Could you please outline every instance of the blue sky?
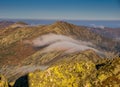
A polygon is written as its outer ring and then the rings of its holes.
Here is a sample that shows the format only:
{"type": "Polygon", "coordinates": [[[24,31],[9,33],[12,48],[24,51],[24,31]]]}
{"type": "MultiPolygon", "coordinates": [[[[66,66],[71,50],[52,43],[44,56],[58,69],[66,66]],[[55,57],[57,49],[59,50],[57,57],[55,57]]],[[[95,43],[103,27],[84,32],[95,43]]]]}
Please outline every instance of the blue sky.
{"type": "Polygon", "coordinates": [[[15,18],[24,19],[62,19],[79,20],[120,20],[120,0],[0,0],[0,18],[10,18],[17,19],[15,18]]]}

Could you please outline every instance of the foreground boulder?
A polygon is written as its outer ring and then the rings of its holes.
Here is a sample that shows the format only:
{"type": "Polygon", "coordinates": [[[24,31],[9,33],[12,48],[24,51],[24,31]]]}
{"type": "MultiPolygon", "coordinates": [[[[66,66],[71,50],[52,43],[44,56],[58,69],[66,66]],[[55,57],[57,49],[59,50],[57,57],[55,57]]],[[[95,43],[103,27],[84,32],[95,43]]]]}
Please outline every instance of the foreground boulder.
{"type": "Polygon", "coordinates": [[[6,79],[3,75],[0,74],[0,87],[8,87],[8,83],[6,79]]]}
{"type": "Polygon", "coordinates": [[[86,62],[80,61],[82,62],[78,62],[66,63],[60,64],[52,67],[44,71],[38,71],[31,73],[29,73],[28,77],[29,87],[76,87],[85,86],[83,87],[87,86],[88,87],[92,85],[90,81],[90,80],[94,79],[94,76],[92,76],[92,72],[93,74],[95,70],[95,64],[90,61],[86,62]]]}
{"type": "Polygon", "coordinates": [[[28,81],[29,87],[120,87],[120,58],[116,58],[114,59],[106,59],[100,60],[99,64],[96,64],[90,61],[79,61],[66,62],[60,63],[51,67],[44,71],[37,71],[28,74],[28,81]]]}

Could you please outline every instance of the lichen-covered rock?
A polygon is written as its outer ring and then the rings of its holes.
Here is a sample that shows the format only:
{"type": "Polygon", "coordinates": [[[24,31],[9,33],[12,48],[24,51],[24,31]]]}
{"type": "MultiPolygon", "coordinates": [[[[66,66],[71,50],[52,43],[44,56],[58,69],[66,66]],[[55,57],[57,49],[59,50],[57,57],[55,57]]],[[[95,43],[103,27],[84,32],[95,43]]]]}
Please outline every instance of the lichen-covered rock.
{"type": "Polygon", "coordinates": [[[3,75],[0,74],[0,87],[8,87],[8,83],[6,79],[3,75]]]}
{"type": "Polygon", "coordinates": [[[104,66],[102,66],[97,72],[98,77],[97,75],[97,77],[99,81],[99,85],[101,85],[101,87],[107,87],[105,86],[112,87],[120,87],[120,58],[117,58],[110,60],[105,63],[104,66]]]}
{"type": "Polygon", "coordinates": [[[29,87],[120,87],[120,58],[116,58],[114,59],[109,59],[106,61],[100,63],[96,65],[97,67],[99,64],[99,68],[97,68],[95,67],[95,63],[94,63],[90,61],[79,61],[65,62],[57,64],[51,67],[44,71],[38,71],[31,73],[29,73],[28,78],[29,87]]]}
{"type": "Polygon", "coordinates": [[[14,80],[13,82],[9,82],[9,86],[12,87],[14,87],[15,83],[14,80]]]}
{"type": "Polygon", "coordinates": [[[91,75],[91,73],[94,73],[95,69],[95,64],[90,61],[86,62],[84,61],[79,62],[65,63],[58,65],[54,66],[44,71],[39,72],[37,71],[38,72],[29,73],[28,77],[29,87],[77,87],[84,86],[91,87],[92,84],[91,83],[89,79],[87,78],[90,77],[92,79],[94,79],[94,76],[91,75]]]}

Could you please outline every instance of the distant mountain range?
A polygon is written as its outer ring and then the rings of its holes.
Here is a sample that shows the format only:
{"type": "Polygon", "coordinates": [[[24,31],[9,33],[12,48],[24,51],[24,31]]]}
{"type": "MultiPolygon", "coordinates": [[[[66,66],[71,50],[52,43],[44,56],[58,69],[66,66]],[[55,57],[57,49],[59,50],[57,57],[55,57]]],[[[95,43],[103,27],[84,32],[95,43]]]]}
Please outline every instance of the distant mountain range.
{"type": "Polygon", "coordinates": [[[0,21],[0,29],[3,29],[15,23],[11,21],[0,21]]]}
{"type": "MultiPolygon", "coordinates": [[[[73,21],[67,20],[71,23],[75,23],[74,24],[85,26],[88,27],[91,31],[106,37],[109,38],[113,38],[119,40],[120,38],[120,26],[119,25],[120,21],[73,21]],[[103,23],[104,26],[102,26],[103,23]],[[114,27],[112,27],[113,24],[114,27]],[[116,23],[116,28],[115,26],[116,23]],[[95,23],[97,24],[94,24],[95,23]],[[112,26],[109,26],[110,25],[112,26]]],[[[46,24],[50,24],[56,21],[57,20],[32,20],[28,19],[30,20],[24,20],[23,21],[27,22],[27,23],[31,25],[31,24],[34,25],[46,24]]],[[[21,21],[23,20],[21,18],[21,20],[20,19],[12,20],[11,18],[11,21],[4,21],[6,20],[0,21],[0,29],[4,29],[4,28],[9,26],[15,23],[17,22],[15,21],[21,21]]]]}
{"type": "Polygon", "coordinates": [[[101,35],[108,38],[112,38],[115,39],[120,40],[120,28],[106,28],[108,27],[102,28],[95,28],[91,27],[90,29],[91,31],[101,35]]]}
{"type": "Polygon", "coordinates": [[[31,25],[44,25],[51,24],[57,21],[66,21],[66,22],[80,26],[97,27],[101,28],[100,27],[102,28],[104,27],[115,28],[120,28],[120,20],[49,20],[45,19],[47,20],[41,19],[0,19],[0,21],[11,21],[16,22],[21,21],[31,25]]]}

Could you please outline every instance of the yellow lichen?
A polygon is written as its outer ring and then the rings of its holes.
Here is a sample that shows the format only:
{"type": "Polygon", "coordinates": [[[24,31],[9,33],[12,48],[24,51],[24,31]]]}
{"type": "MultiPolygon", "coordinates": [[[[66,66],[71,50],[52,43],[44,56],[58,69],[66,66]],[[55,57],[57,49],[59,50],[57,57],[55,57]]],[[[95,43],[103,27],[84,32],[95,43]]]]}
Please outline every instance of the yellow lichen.
{"type": "Polygon", "coordinates": [[[0,87],[8,87],[8,83],[6,79],[3,75],[0,74],[0,87]]]}
{"type": "Polygon", "coordinates": [[[98,76],[98,78],[101,82],[107,78],[108,77],[104,74],[102,74],[98,76]]]}

